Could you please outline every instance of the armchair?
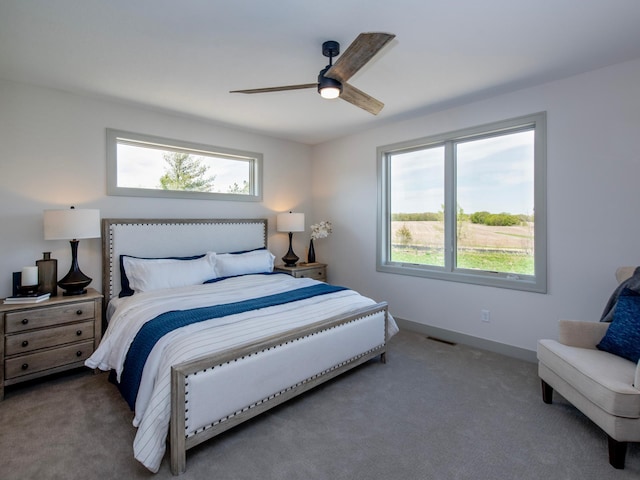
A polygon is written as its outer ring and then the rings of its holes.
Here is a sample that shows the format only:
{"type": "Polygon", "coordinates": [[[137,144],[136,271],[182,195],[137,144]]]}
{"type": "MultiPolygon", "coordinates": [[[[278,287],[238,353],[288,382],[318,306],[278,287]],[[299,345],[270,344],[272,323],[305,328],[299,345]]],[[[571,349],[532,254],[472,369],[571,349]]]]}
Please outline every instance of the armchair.
{"type": "MultiPolygon", "coordinates": [[[[539,376],[541,380],[543,401],[548,404],[552,404],[552,397],[554,389],[585,415],[608,435],[609,462],[615,468],[624,469],[627,442],[640,442],[640,365],[620,356],[596,348],[612,323],[560,320],[558,341],[547,339],[539,340],[537,351],[539,376]]],[[[619,282],[626,280],[633,272],[633,268],[626,267],[617,270],[616,276],[619,282]]]]}

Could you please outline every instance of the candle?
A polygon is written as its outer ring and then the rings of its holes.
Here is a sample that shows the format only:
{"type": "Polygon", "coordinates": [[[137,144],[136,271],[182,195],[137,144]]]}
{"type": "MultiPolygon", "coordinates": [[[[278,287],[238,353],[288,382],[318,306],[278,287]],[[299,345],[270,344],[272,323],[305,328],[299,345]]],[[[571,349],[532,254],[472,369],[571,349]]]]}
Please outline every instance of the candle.
{"type": "Polygon", "coordinates": [[[39,267],[35,266],[22,267],[21,278],[21,286],[33,286],[38,284],[38,268],[39,267]]]}

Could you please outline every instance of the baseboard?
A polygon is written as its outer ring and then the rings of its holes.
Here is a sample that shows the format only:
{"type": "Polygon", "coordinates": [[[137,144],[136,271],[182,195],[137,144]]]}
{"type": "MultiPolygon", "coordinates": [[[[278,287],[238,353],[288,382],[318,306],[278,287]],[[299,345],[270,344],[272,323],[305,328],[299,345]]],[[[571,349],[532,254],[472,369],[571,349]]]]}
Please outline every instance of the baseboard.
{"type": "Polygon", "coordinates": [[[537,363],[536,352],[518,347],[513,346],[456,332],[403,319],[393,316],[400,328],[426,335],[449,342],[464,344],[471,347],[489,351],[507,356],[534,363],[537,363]]]}

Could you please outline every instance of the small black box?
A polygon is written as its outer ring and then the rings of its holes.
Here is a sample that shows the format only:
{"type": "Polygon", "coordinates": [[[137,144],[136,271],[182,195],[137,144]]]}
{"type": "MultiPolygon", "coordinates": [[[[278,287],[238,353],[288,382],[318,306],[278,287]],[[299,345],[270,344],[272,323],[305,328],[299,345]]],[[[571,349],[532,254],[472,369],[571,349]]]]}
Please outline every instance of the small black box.
{"type": "Polygon", "coordinates": [[[21,272],[13,272],[12,275],[12,296],[17,296],[19,287],[20,287],[21,283],[21,272]]]}

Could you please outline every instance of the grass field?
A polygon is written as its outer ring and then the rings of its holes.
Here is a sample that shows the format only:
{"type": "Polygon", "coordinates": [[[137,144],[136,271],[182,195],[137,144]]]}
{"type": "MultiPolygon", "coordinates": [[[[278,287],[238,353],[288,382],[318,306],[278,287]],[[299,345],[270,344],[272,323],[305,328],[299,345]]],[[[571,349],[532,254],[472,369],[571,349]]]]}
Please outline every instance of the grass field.
{"type": "MultiPolygon", "coordinates": [[[[495,227],[464,222],[458,233],[458,250],[457,267],[528,275],[534,274],[533,240],[533,225],[503,227],[495,227]]],[[[442,252],[444,245],[444,227],[442,222],[421,221],[403,222],[392,222],[392,230],[394,247],[392,251],[392,260],[397,262],[444,266],[444,257],[442,252]],[[404,245],[400,245],[401,241],[396,232],[403,227],[407,228],[411,234],[411,241],[404,245]]]]}

